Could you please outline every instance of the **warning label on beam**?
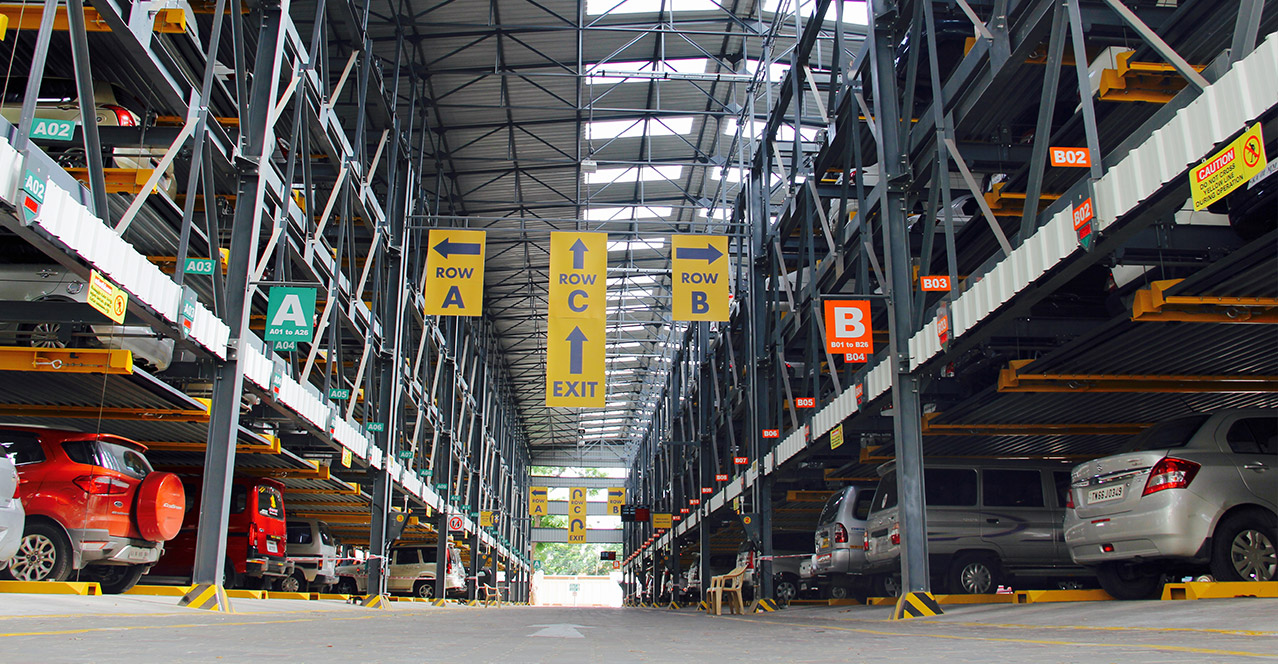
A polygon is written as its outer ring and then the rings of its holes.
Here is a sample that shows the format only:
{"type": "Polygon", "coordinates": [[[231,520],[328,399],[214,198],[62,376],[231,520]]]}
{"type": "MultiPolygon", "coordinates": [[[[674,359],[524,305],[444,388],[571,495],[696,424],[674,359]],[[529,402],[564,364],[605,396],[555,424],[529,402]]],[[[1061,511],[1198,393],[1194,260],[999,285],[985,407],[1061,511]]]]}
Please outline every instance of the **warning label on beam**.
{"type": "Polygon", "coordinates": [[[1202,210],[1224,197],[1265,169],[1267,163],[1261,126],[1258,122],[1226,147],[1190,171],[1189,177],[1195,211],[1202,210]]]}
{"type": "Polygon", "coordinates": [[[727,321],[729,316],[729,277],[727,253],[728,241],[727,236],[695,235],[674,235],[672,239],[672,314],[675,321],[727,321]]]}
{"type": "Polygon", "coordinates": [[[486,232],[478,230],[434,229],[429,232],[424,314],[429,315],[456,316],[482,316],[486,232]]]}
{"type": "Polygon", "coordinates": [[[550,276],[547,330],[547,354],[546,405],[553,407],[602,407],[604,403],[607,237],[604,233],[555,232],[551,234],[550,276]]]}
{"type": "Polygon", "coordinates": [[[91,271],[91,277],[87,294],[87,301],[92,307],[117,323],[122,324],[127,310],[128,296],[126,292],[116,286],[106,279],[95,270],[91,271]]]}

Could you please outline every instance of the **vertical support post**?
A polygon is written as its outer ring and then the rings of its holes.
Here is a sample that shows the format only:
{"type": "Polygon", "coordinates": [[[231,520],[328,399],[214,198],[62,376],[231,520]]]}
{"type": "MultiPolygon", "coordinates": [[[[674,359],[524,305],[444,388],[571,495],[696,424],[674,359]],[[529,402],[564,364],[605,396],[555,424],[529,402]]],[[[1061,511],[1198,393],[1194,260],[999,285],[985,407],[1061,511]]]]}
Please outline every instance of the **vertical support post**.
{"type": "Polygon", "coordinates": [[[930,592],[923,489],[921,426],[917,376],[910,372],[909,341],[912,330],[912,308],[909,239],[905,221],[907,164],[898,118],[899,113],[894,64],[896,38],[890,15],[897,10],[881,0],[871,0],[870,7],[875,26],[867,33],[872,67],[876,122],[878,126],[878,153],[886,194],[881,209],[888,278],[890,360],[893,378],[891,392],[896,415],[893,419],[897,453],[897,472],[902,535],[901,565],[904,591],[930,592]]]}
{"type": "Polygon", "coordinates": [[[89,174],[91,194],[94,202],[94,213],[110,225],[102,151],[97,124],[97,110],[89,58],[83,0],[68,0],[68,13],[70,37],[87,168],[89,174]]]}

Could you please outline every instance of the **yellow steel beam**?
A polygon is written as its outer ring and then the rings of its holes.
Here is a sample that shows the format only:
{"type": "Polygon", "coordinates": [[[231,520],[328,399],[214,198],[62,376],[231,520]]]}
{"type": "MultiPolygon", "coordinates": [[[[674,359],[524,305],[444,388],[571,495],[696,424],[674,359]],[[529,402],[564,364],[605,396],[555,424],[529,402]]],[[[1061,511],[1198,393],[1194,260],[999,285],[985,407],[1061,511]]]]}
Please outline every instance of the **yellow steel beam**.
{"type": "MultiPolygon", "coordinates": [[[[111,194],[126,194],[135,195],[141,192],[155,169],[111,168],[104,168],[106,191],[111,194]]],[[[66,168],[67,172],[87,186],[90,186],[89,172],[87,168],[66,168]]],[[[159,191],[157,186],[153,191],[159,191]]]]}
{"type": "MultiPolygon", "coordinates": [[[[33,3],[0,3],[0,17],[4,17],[8,27],[18,30],[27,30],[34,31],[39,29],[43,13],[43,4],[33,3]]],[[[154,32],[180,34],[186,31],[185,13],[179,8],[166,8],[157,11],[154,18],[154,32]]],[[[86,32],[109,32],[110,28],[95,8],[84,7],[86,32]]],[[[59,6],[52,26],[55,31],[69,31],[68,8],[59,6]]]]}
{"type": "MultiPolygon", "coordinates": [[[[1187,82],[1172,65],[1164,63],[1134,62],[1130,60],[1136,51],[1126,51],[1116,56],[1116,67],[1102,70],[1099,88],[1099,98],[1108,101],[1167,103],[1184,88],[1187,82]]],[[[1194,70],[1201,71],[1206,67],[1194,64],[1194,70]]]]}
{"type": "MultiPolygon", "coordinates": [[[[207,446],[206,442],[160,441],[139,441],[150,450],[204,452],[207,446]]],[[[237,442],[236,453],[255,454],[280,454],[282,450],[279,439],[273,436],[262,435],[268,441],[265,445],[237,442]]]]}
{"type": "MultiPolygon", "coordinates": [[[[313,468],[246,468],[240,467],[236,468],[236,473],[242,475],[281,479],[302,479],[325,480],[331,479],[328,466],[315,464],[313,468]]],[[[202,474],[204,470],[202,466],[163,466],[161,470],[182,474],[202,474]]],[[[289,489],[289,493],[303,491],[289,489]]]]}
{"type": "Polygon", "coordinates": [[[85,418],[97,418],[115,420],[138,420],[184,422],[207,422],[209,418],[208,412],[203,410],[152,408],[129,408],[85,406],[41,405],[19,404],[0,404],[0,417],[51,417],[80,419],[85,418]]]}
{"type": "Polygon", "coordinates": [[[786,493],[786,498],[787,502],[823,502],[836,492],[834,491],[808,490],[793,490],[786,493]]]}
{"type": "MultiPolygon", "coordinates": [[[[995,216],[1019,216],[1023,214],[1025,201],[1027,194],[1020,192],[1002,192],[1005,183],[998,183],[993,186],[991,191],[984,194],[985,199],[995,216]]],[[[1058,199],[1061,195],[1050,193],[1041,193],[1039,203],[1040,211],[1058,199]]]]}
{"type": "Polygon", "coordinates": [[[885,445],[868,445],[860,450],[859,459],[861,463],[875,463],[893,460],[895,457],[892,455],[879,454],[879,451],[885,448],[885,445]]]}
{"type": "MultiPolygon", "coordinates": [[[[356,507],[366,507],[367,503],[343,501],[309,500],[305,499],[289,498],[288,505],[303,508],[343,507],[347,508],[356,507]]],[[[294,493],[296,490],[289,490],[288,493],[294,493]]]]}
{"type": "Polygon", "coordinates": [[[60,373],[105,374],[128,375],[134,371],[131,351],[114,349],[56,349],[21,347],[0,347],[0,371],[30,371],[60,373]]]}
{"type": "Polygon", "coordinates": [[[1182,280],[1175,279],[1155,281],[1149,287],[1135,292],[1132,308],[1132,320],[1138,322],[1199,322],[1222,323],[1278,324],[1278,298],[1264,297],[1182,296],[1169,296],[1164,293],[1182,280]]]}
{"type": "Polygon", "coordinates": [[[361,485],[357,483],[344,483],[348,487],[343,489],[336,488],[328,489],[306,489],[290,488],[286,489],[286,493],[290,495],[361,495],[361,485]]]}
{"type": "MultiPolygon", "coordinates": [[[[175,115],[160,115],[155,117],[155,124],[158,126],[175,126],[180,127],[185,125],[185,119],[183,116],[175,115]]],[[[231,127],[239,127],[239,117],[212,117],[219,125],[231,127]]],[[[233,200],[235,196],[230,194],[229,198],[233,200]]]]}
{"type": "Polygon", "coordinates": [[[939,424],[934,421],[943,413],[938,412],[925,414],[922,419],[922,435],[1010,436],[1075,435],[1133,435],[1152,425],[1153,423],[987,423],[961,424],[939,424]]]}
{"type": "Polygon", "coordinates": [[[998,392],[1061,392],[1068,393],[1091,392],[1109,393],[1118,392],[1191,393],[1208,392],[1257,393],[1278,392],[1278,376],[1258,375],[1093,374],[1029,374],[1020,372],[1031,360],[1015,360],[999,372],[998,392]]]}
{"type": "Polygon", "coordinates": [[[851,477],[844,477],[836,476],[835,470],[831,469],[824,470],[823,479],[828,482],[847,482],[878,481],[879,477],[859,477],[855,476],[851,477]]]}

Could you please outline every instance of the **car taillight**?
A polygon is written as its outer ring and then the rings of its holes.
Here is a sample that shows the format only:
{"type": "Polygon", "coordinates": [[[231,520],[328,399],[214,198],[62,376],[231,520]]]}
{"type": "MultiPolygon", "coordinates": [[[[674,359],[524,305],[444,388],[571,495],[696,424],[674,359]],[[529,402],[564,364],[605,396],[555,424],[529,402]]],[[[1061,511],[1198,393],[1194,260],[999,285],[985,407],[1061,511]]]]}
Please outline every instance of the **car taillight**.
{"type": "Polygon", "coordinates": [[[1075,509],[1075,504],[1073,496],[1073,490],[1068,488],[1066,495],[1066,503],[1065,505],[1066,509],[1075,509]]]}
{"type": "Polygon", "coordinates": [[[450,549],[446,562],[446,574],[452,574],[453,570],[453,561],[451,555],[451,551],[450,549]]]}
{"type": "Polygon", "coordinates": [[[900,535],[900,531],[899,524],[894,524],[891,529],[890,534],[890,540],[893,545],[899,545],[901,540],[900,535]]]}
{"type": "Polygon", "coordinates": [[[1201,466],[1197,463],[1172,457],[1165,457],[1155,464],[1151,471],[1142,495],[1149,495],[1166,489],[1187,488],[1201,466]]]}
{"type": "Polygon", "coordinates": [[[136,126],[136,120],[133,114],[128,110],[123,107],[116,105],[104,105],[103,108],[111,111],[115,114],[118,126],[125,127],[132,127],[136,126]]]}
{"type": "Polygon", "coordinates": [[[848,543],[848,533],[844,525],[836,522],[834,530],[834,539],[835,543],[848,543]]]}
{"type": "Polygon", "coordinates": [[[868,531],[863,531],[862,538],[861,546],[862,550],[869,551],[870,549],[870,544],[871,540],[868,531]]]}
{"type": "Polygon", "coordinates": [[[126,493],[130,487],[129,483],[114,477],[104,476],[86,476],[76,477],[73,482],[87,494],[92,495],[116,495],[126,493]]]}

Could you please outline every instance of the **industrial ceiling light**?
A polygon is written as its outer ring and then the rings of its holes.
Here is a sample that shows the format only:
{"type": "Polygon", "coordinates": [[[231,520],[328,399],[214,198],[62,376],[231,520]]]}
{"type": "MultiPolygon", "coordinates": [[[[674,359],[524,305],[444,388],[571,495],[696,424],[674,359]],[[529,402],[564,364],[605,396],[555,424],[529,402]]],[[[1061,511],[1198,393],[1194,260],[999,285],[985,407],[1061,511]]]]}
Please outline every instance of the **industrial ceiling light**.
{"type": "Polygon", "coordinates": [[[581,169],[583,173],[587,173],[594,174],[597,170],[597,162],[591,158],[588,157],[580,162],[581,169]]]}

